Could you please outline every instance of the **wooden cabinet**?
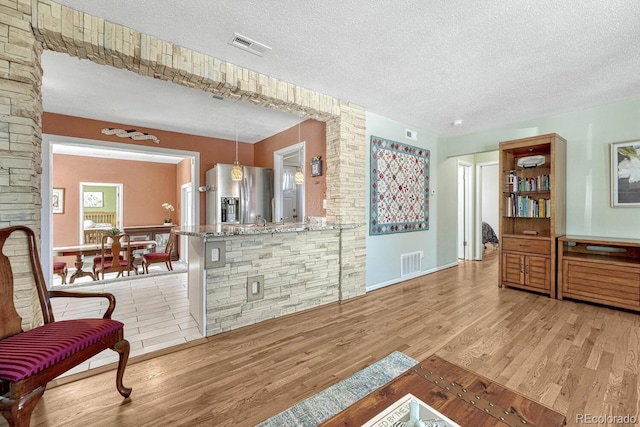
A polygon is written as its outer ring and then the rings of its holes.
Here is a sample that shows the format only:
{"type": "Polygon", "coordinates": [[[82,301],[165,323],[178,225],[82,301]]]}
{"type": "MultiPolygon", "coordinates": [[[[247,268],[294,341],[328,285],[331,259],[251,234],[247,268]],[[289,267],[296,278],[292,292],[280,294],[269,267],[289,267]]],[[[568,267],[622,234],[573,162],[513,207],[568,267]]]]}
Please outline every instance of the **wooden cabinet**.
{"type": "Polygon", "coordinates": [[[616,239],[599,237],[579,236],[564,236],[558,239],[558,299],[569,298],[609,305],[617,307],[635,310],[640,310],[640,240],[632,239],[616,239]]]}
{"type": "Polygon", "coordinates": [[[501,173],[500,196],[500,272],[499,285],[524,289],[546,294],[555,299],[556,293],[556,238],[565,233],[565,217],[566,141],[555,133],[505,142],[500,142],[500,169],[501,173]]]}
{"type": "Polygon", "coordinates": [[[502,278],[503,282],[535,290],[539,290],[546,293],[550,286],[550,258],[540,256],[522,255],[507,251],[503,252],[503,263],[502,278]]]}

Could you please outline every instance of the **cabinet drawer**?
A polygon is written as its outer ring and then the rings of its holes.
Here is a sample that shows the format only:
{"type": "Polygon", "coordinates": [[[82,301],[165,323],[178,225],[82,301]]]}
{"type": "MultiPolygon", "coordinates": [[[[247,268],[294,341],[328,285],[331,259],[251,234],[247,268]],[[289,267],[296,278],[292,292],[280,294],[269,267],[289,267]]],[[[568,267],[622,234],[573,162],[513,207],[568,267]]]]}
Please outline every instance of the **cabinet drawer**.
{"type": "Polygon", "coordinates": [[[503,236],[502,247],[504,251],[514,251],[539,254],[544,255],[550,255],[550,240],[542,240],[522,238],[510,237],[503,236]]]}
{"type": "Polygon", "coordinates": [[[617,266],[599,262],[590,262],[565,259],[563,263],[563,293],[570,297],[582,298],[593,301],[615,305],[636,306],[640,305],[640,268],[626,267],[617,266]]]}

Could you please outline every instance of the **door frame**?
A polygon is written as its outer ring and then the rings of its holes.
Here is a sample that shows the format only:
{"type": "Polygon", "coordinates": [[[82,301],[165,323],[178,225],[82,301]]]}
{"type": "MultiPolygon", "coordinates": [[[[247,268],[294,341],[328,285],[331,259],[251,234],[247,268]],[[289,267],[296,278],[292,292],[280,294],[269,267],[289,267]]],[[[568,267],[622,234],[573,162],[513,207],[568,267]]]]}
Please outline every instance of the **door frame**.
{"type": "MultiPolygon", "coordinates": [[[[283,216],[283,203],[282,176],[284,169],[284,158],[292,154],[295,154],[301,151],[301,158],[306,159],[306,145],[305,140],[278,150],[274,151],[274,204],[273,221],[276,222],[283,216]]],[[[300,184],[297,195],[299,204],[302,209],[298,216],[302,220],[305,215],[304,209],[305,205],[305,191],[306,179],[304,184],[300,184]]],[[[303,172],[305,171],[304,165],[304,161],[303,159],[300,166],[303,172]]]]}
{"type": "MultiPolygon", "coordinates": [[[[159,147],[138,145],[56,135],[42,134],[42,166],[43,164],[41,191],[43,199],[41,214],[42,231],[41,260],[48,288],[53,284],[53,257],[52,253],[53,243],[53,217],[51,203],[51,196],[53,185],[53,153],[52,144],[71,144],[100,147],[119,151],[140,152],[151,155],[156,154],[191,158],[191,170],[190,177],[193,195],[198,194],[196,190],[200,185],[200,152],[159,147]],[[45,225],[49,224],[48,231],[45,225]]],[[[193,197],[193,224],[200,225],[200,197],[193,197]]],[[[194,317],[204,337],[206,333],[206,317],[194,317]]],[[[206,308],[206,294],[202,288],[197,294],[200,300],[193,303],[206,308]]],[[[188,282],[188,286],[195,286],[188,282]]]]}

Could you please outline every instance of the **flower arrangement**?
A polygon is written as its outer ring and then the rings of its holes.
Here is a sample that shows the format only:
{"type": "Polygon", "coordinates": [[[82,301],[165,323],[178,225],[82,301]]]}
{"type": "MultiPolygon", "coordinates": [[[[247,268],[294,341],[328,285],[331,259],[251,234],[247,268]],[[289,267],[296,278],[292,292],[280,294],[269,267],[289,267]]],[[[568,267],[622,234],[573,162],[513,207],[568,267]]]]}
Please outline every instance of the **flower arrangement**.
{"type": "Polygon", "coordinates": [[[162,206],[166,211],[164,222],[166,224],[170,224],[172,223],[171,212],[175,211],[175,209],[171,204],[167,203],[163,203],[162,206]]]}
{"type": "Polygon", "coordinates": [[[114,228],[104,231],[104,234],[110,236],[117,236],[121,234],[123,234],[122,233],[120,229],[114,227],[114,228]]]}

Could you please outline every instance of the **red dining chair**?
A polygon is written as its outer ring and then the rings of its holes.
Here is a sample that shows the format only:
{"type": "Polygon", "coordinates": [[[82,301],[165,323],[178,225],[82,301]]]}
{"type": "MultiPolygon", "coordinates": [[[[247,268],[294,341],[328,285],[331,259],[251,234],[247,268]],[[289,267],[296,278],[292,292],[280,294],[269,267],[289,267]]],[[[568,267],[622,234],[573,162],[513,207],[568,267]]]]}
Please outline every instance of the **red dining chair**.
{"type": "Polygon", "coordinates": [[[173,271],[171,260],[172,251],[176,236],[174,232],[170,232],[168,241],[166,246],[164,252],[153,252],[144,254],[142,263],[145,274],[149,274],[148,268],[150,264],[164,262],[167,267],[168,271],[173,271]]]}
{"type": "Polygon", "coordinates": [[[126,271],[128,276],[132,267],[129,258],[129,251],[127,247],[130,241],[129,235],[125,234],[121,234],[116,236],[103,235],[101,245],[101,253],[93,259],[93,269],[94,277],[98,280],[98,276],[101,272],[104,281],[104,274],[110,272],[118,272],[117,278],[126,271]],[[117,259],[116,263],[113,259],[117,259]]]}
{"type": "Polygon", "coordinates": [[[58,261],[53,263],[53,273],[58,275],[60,276],[62,281],[61,282],[62,284],[66,284],[66,279],[68,271],[67,267],[67,263],[62,261],[58,261]]]}

